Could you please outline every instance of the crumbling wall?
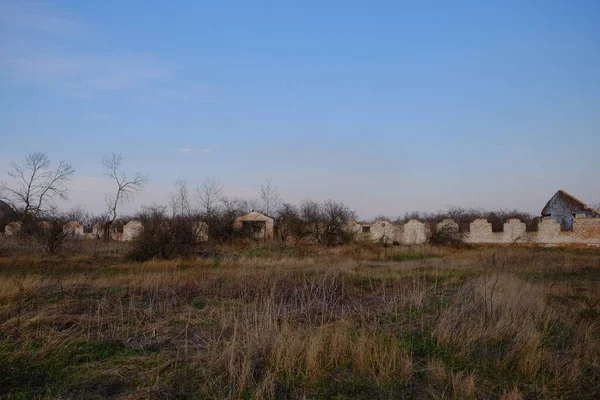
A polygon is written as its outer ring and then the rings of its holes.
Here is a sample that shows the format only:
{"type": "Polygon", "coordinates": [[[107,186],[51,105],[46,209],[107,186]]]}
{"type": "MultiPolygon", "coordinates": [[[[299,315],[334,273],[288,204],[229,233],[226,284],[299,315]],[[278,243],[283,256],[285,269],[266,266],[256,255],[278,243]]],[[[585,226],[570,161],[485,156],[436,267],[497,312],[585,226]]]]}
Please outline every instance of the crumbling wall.
{"type": "Polygon", "coordinates": [[[583,215],[578,215],[573,224],[573,232],[561,231],[561,224],[552,218],[545,218],[540,221],[537,232],[526,232],[526,225],[518,219],[511,219],[505,223],[501,232],[492,232],[491,225],[484,219],[480,219],[473,221],[470,225],[470,231],[465,236],[465,241],[469,243],[500,244],[525,244],[530,243],[553,246],[558,245],[575,245],[600,246],[600,218],[593,218],[583,215]]]}
{"type": "Polygon", "coordinates": [[[63,227],[63,231],[71,237],[74,238],[81,239],[85,237],[84,233],[84,229],[82,224],[76,221],[71,221],[66,223],[63,227]]]}
{"type": "Polygon", "coordinates": [[[209,238],[208,231],[209,233],[209,227],[207,223],[203,221],[195,221],[193,227],[194,231],[196,235],[198,242],[207,242],[209,238]]]}
{"type": "Polygon", "coordinates": [[[383,218],[381,218],[371,224],[370,232],[372,241],[380,242],[386,244],[400,243],[403,240],[402,235],[403,231],[402,227],[397,224],[395,224],[388,220],[383,218]]]}
{"type": "Polygon", "coordinates": [[[583,214],[577,214],[575,219],[573,223],[573,234],[578,240],[586,242],[596,243],[600,243],[600,218],[592,218],[587,216],[583,214]]]}
{"type": "MultiPolygon", "coordinates": [[[[469,232],[465,232],[463,237],[466,243],[481,244],[537,244],[549,246],[574,245],[583,246],[600,246],[600,218],[592,217],[579,213],[574,219],[572,232],[562,231],[559,222],[551,218],[543,218],[539,223],[537,232],[527,232],[525,223],[516,218],[510,219],[504,224],[502,232],[493,232],[491,223],[484,219],[477,219],[471,222],[469,232]]],[[[404,224],[397,224],[384,219],[380,219],[376,222],[367,224],[351,220],[346,224],[346,231],[352,234],[358,240],[380,241],[385,243],[416,244],[426,243],[431,234],[429,226],[416,219],[412,219],[404,224]],[[369,227],[368,232],[363,232],[364,225],[369,227]]],[[[101,239],[103,231],[100,224],[94,225],[92,233],[84,233],[82,225],[76,221],[71,221],[64,225],[64,231],[77,238],[101,239]]],[[[143,228],[142,222],[134,220],[125,225],[121,234],[112,229],[110,235],[111,239],[119,241],[131,241],[143,228]]],[[[264,224],[260,234],[262,238],[273,240],[274,228],[274,220],[269,218],[265,221],[258,221],[264,224]]],[[[208,226],[205,222],[199,221],[193,225],[200,242],[208,241],[208,226]]],[[[6,225],[2,237],[15,236],[21,234],[22,222],[13,222],[6,225]]],[[[451,219],[446,219],[431,228],[437,230],[448,229],[458,231],[459,225],[451,219]]],[[[236,221],[237,226],[241,225],[241,221],[236,221]]],[[[40,226],[45,226],[43,222],[40,226]]]]}
{"type": "Polygon", "coordinates": [[[353,219],[348,221],[345,228],[347,232],[353,236],[355,240],[362,241],[367,241],[378,242],[386,244],[401,243],[403,239],[402,235],[403,231],[402,225],[394,223],[384,218],[382,218],[372,223],[358,222],[353,219]]]}
{"type": "Polygon", "coordinates": [[[526,224],[522,222],[517,218],[511,218],[504,224],[503,229],[503,235],[501,235],[501,239],[503,243],[520,243],[530,241],[526,234],[526,224]]]}
{"type": "Polygon", "coordinates": [[[560,243],[564,239],[561,239],[561,226],[559,222],[554,219],[549,217],[545,217],[540,221],[538,225],[537,238],[537,243],[542,243],[554,245],[560,243]]]}
{"type": "Polygon", "coordinates": [[[134,239],[141,233],[143,229],[143,223],[137,220],[132,220],[123,226],[123,232],[120,238],[121,241],[130,241],[134,239]]]}
{"type": "Polygon", "coordinates": [[[416,219],[410,219],[404,226],[402,243],[407,244],[420,244],[425,243],[430,235],[427,228],[426,228],[425,224],[416,219]]]}
{"type": "Polygon", "coordinates": [[[477,219],[470,223],[470,229],[468,233],[466,233],[464,240],[469,243],[493,243],[496,241],[495,236],[497,236],[495,232],[492,231],[492,224],[485,219],[477,219]]]}
{"type": "Polygon", "coordinates": [[[20,235],[22,227],[22,222],[18,221],[16,222],[12,222],[7,224],[4,229],[4,235],[7,236],[16,236],[20,235]]]}

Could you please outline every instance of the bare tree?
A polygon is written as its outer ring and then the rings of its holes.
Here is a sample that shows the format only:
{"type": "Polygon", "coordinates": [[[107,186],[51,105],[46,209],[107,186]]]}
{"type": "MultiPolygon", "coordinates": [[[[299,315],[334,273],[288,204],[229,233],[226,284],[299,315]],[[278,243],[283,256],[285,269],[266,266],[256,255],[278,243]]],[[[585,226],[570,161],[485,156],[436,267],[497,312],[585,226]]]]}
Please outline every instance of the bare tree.
{"type": "Polygon", "coordinates": [[[330,200],[328,200],[323,203],[322,208],[323,233],[321,242],[331,246],[332,245],[340,244],[349,242],[351,238],[347,231],[344,228],[350,218],[355,218],[355,212],[343,203],[330,200]]]}
{"type": "Polygon", "coordinates": [[[133,176],[130,180],[122,167],[123,157],[121,154],[113,153],[114,154],[104,156],[102,160],[102,164],[105,169],[105,175],[112,179],[116,184],[116,190],[114,194],[106,194],[105,199],[108,209],[104,226],[104,237],[108,238],[110,234],[110,229],[117,217],[118,213],[118,207],[123,204],[131,200],[133,196],[144,188],[148,181],[148,177],[137,172],[133,176]]]}
{"type": "Polygon", "coordinates": [[[261,186],[260,193],[260,199],[262,203],[262,207],[264,212],[268,215],[272,215],[276,214],[281,206],[282,201],[279,195],[278,191],[278,187],[272,183],[272,178],[270,175],[261,186]]]}
{"type": "Polygon", "coordinates": [[[0,182],[0,200],[4,201],[19,213],[19,217],[22,222],[32,221],[42,216],[53,208],[57,199],[67,199],[67,185],[75,171],[72,166],[61,160],[56,167],[52,167],[51,163],[46,153],[42,152],[35,152],[28,155],[21,162],[11,161],[9,165],[8,175],[15,180],[13,186],[5,182],[0,182]]]}
{"type": "Polygon", "coordinates": [[[190,202],[189,190],[186,181],[181,180],[177,180],[174,184],[175,191],[171,195],[170,205],[172,209],[173,216],[188,216],[192,215],[193,211],[190,202]]]}
{"type": "Polygon", "coordinates": [[[212,177],[204,180],[202,184],[197,188],[197,201],[201,208],[203,213],[210,214],[216,211],[218,205],[222,198],[223,187],[218,178],[212,177]]]}

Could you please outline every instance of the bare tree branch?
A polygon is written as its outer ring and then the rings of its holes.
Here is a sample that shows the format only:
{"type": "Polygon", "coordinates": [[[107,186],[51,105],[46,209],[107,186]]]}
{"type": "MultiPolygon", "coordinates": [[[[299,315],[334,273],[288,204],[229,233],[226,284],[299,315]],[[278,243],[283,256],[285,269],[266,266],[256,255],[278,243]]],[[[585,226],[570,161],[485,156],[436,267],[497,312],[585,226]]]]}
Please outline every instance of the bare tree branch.
{"type": "Polygon", "coordinates": [[[119,206],[128,202],[133,198],[135,194],[142,190],[146,185],[148,181],[148,177],[137,172],[134,175],[130,180],[122,167],[123,157],[121,154],[113,153],[114,154],[102,156],[102,164],[105,170],[105,175],[113,180],[116,184],[116,190],[114,194],[106,194],[105,198],[106,204],[108,208],[106,221],[104,231],[105,239],[109,236],[111,226],[117,218],[119,206]]]}
{"type": "Polygon", "coordinates": [[[223,187],[218,178],[212,177],[204,180],[201,186],[197,187],[197,202],[201,207],[203,212],[210,214],[216,211],[218,205],[221,201],[223,189],[223,187]]]}
{"type": "Polygon", "coordinates": [[[182,180],[177,180],[174,184],[175,192],[171,194],[170,205],[172,209],[173,216],[188,216],[192,215],[193,211],[190,203],[189,194],[189,190],[186,182],[182,180]]]}
{"type": "Polygon", "coordinates": [[[15,210],[19,212],[21,221],[34,220],[48,212],[54,207],[56,199],[67,199],[67,185],[70,181],[75,171],[72,166],[64,161],[60,161],[56,168],[52,168],[50,161],[46,153],[42,152],[35,152],[28,155],[21,162],[11,161],[9,165],[8,175],[16,181],[12,185],[5,182],[0,182],[0,199],[6,202],[15,210]]]}
{"type": "Polygon", "coordinates": [[[282,201],[279,195],[278,191],[278,187],[272,183],[272,177],[270,176],[266,179],[264,184],[261,184],[260,197],[262,204],[263,209],[266,214],[271,215],[276,214],[281,206],[282,201]]]}

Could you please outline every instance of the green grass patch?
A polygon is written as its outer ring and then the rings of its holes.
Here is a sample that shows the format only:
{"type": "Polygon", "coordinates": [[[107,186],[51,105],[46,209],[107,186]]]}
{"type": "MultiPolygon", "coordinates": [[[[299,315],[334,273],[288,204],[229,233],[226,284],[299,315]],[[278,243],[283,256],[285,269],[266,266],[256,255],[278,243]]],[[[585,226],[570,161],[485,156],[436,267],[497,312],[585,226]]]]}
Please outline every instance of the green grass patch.
{"type": "Polygon", "coordinates": [[[524,273],[524,279],[535,282],[544,281],[572,281],[576,280],[581,281],[592,281],[596,282],[600,281],[600,268],[596,267],[587,266],[574,269],[569,268],[559,269],[555,269],[547,271],[533,272],[524,273]]]}
{"type": "Polygon", "coordinates": [[[420,253],[406,253],[404,254],[399,254],[391,255],[390,258],[391,261],[403,262],[404,261],[411,261],[428,259],[433,258],[437,258],[440,256],[436,255],[420,253]]]}
{"type": "Polygon", "coordinates": [[[9,394],[15,398],[26,398],[55,397],[60,393],[74,389],[77,385],[91,378],[89,374],[91,365],[113,359],[116,364],[131,356],[138,356],[144,354],[144,350],[127,348],[121,341],[111,340],[101,340],[89,341],[68,339],[49,350],[44,347],[41,341],[18,342],[11,340],[4,340],[0,347],[0,386],[4,394],[9,394]]]}

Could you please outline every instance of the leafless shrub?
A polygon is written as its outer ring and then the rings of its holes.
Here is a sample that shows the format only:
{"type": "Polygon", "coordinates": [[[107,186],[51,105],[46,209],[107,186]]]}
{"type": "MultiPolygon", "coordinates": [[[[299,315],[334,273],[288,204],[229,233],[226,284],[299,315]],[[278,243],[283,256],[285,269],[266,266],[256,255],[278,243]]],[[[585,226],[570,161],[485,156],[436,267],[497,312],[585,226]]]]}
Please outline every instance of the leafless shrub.
{"type": "Polygon", "coordinates": [[[166,207],[157,206],[147,207],[138,217],[143,226],[143,230],[135,237],[132,243],[133,247],[128,257],[137,261],[143,261],[155,258],[166,259],[189,256],[194,252],[198,243],[198,237],[193,218],[178,216],[168,218],[166,214],[166,207]]]}
{"type": "Polygon", "coordinates": [[[434,225],[432,228],[432,233],[428,240],[428,244],[435,246],[446,246],[456,248],[465,248],[469,246],[464,242],[464,233],[460,232],[456,227],[450,224],[444,224],[438,228],[434,225]]]}
{"type": "Polygon", "coordinates": [[[331,246],[350,242],[353,238],[351,234],[345,230],[348,220],[354,217],[354,212],[349,209],[345,204],[331,200],[326,201],[320,204],[311,200],[307,200],[301,204],[300,209],[288,204],[284,204],[280,217],[279,228],[283,235],[281,239],[291,237],[297,242],[306,239],[310,239],[314,242],[331,246]]]}
{"type": "Polygon", "coordinates": [[[282,242],[286,242],[291,239],[297,244],[305,238],[309,236],[311,232],[306,222],[302,217],[298,208],[293,205],[288,203],[284,203],[281,208],[278,214],[278,232],[279,238],[282,242]]]}

